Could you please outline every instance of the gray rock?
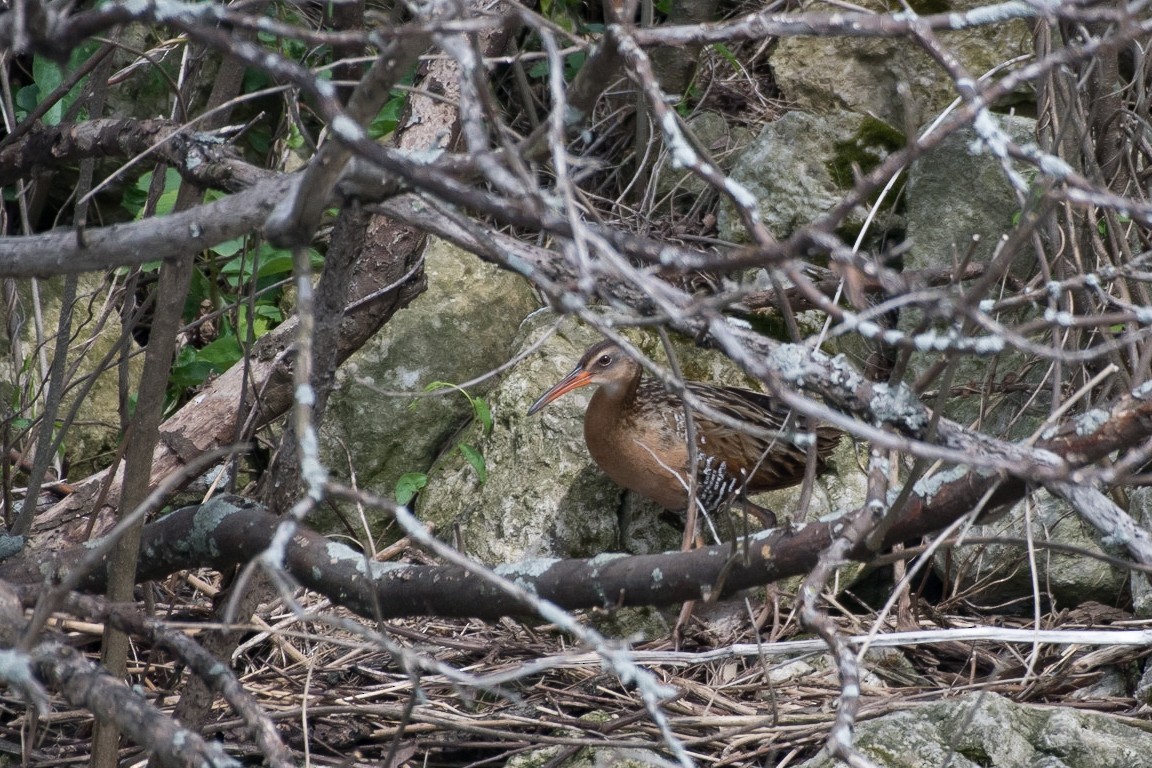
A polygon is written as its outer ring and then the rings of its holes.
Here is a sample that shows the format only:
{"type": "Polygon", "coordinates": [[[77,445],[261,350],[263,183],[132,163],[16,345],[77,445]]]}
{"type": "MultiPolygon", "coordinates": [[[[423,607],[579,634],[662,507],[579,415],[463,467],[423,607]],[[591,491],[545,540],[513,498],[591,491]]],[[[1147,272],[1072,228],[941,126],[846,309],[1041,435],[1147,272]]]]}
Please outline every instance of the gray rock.
{"type": "MultiPolygon", "coordinates": [[[[1003,609],[1007,605],[1013,605],[1021,612],[1030,613],[1032,609],[1033,584],[1027,548],[1017,543],[959,545],[936,555],[935,568],[952,588],[959,591],[972,590],[970,601],[1003,609]]],[[[1100,560],[1082,555],[1039,548],[1035,550],[1036,578],[1040,588],[1055,604],[1056,609],[1073,607],[1091,601],[1113,606],[1125,588],[1129,573],[1110,566],[1100,560]]],[[[1032,538],[1037,543],[1054,542],[1112,556],[1123,556],[1118,552],[1105,550],[1095,529],[1082,521],[1066,502],[1054,498],[1045,491],[1037,491],[1033,497],[1036,501],[1031,514],[1032,538]]],[[[1003,519],[971,528],[969,535],[973,537],[1008,537],[1020,540],[1025,539],[1027,522],[1022,503],[1003,519]]]]}
{"type": "MultiPolygon", "coordinates": [[[[917,161],[909,170],[906,198],[907,236],[910,247],[904,258],[906,268],[952,267],[972,249],[973,263],[987,263],[997,246],[1000,234],[1011,230],[1020,210],[1018,199],[999,161],[978,142],[975,130],[969,127],[953,133],[931,152],[917,161]],[[980,238],[974,247],[973,236],[980,238]]],[[[1017,143],[1035,143],[1035,121],[1029,118],[992,115],[993,122],[1017,143]]],[[[1015,266],[1017,276],[1026,279],[1035,267],[1033,256],[1015,266]]],[[[1025,173],[1024,167],[1014,164],[1014,171],[1025,173]]]]}
{"type": "MultiPolygon", "coordinates": [[[[989,263],[998,247],[1000,235],[1011,230],[1021,207],[999,161],[983,149],[971,127],[954,133],[910,169],[906,196],[907,244],[904,260],[905,270],[952,269],[970,253],[972,263],[989,263]]],[[[1008,439],[1026,439],[1049,414],[1050,391],[1044,382],[1049,370],[1036,362],[1035,356],[1008,349],[993,358],[953,355],[951,394],[945,405],[944,415],[963,424],[978,424],[984,432],[1008,439]]],[[[922,313],[907,307],[900,315],[900,327],[907,332],[948,333],[951,329],[947,307],[935,303],[922,313]]],[[[1035,123],[1032,119],[996,116],[992,120],[1017,143],[1034,143],[1035,123]]],[[[995,315],[995,319],[1007,327],[1016,327],[1036,318],[1038,307],[1027,305],[995,315]]],[[[1027,250],[1011,266],[1011,273],[1022,282],[1030,278],[1036,267],[1034,254],[1027,250]]],[[[940,361],[939,352],[914,353],[910,362],[917,379],[940,361]]],[[[938,380],[928,387],[932,396],[938,380]]]]}
{"type": "MultiPolygon", "coordinates": [[[[428,290],[407,308],[398,313],[378,335],[340,368],[321,435],[326,464],[337,476],[346,477],[353,466],[359,486],[390,497],[400,476],[407,472],[427,472],[441,452],[454,446],[453,436],[471,420],[472,407],[460,393],[447,389],[434,398],[379,394],[379,390],[418,393],[434,381],[460,383],[483,374],[509,358],[520,321],[538,305],[532,290],[520,277],[490,265],[442,241],[433,240],[425,253],[428,290]]],[[[490,379],[469,389],[472,395],[485,395],[495,382],[490,379]]],[[[313,522],[323,529],[333,523],[313,522]]]]}
{"type": "MultiPolygon", "coordinates": [[[[903,135],[875,118],[844,112],[818,115],[800,112],[790,112],[767,126],[735,162],[732,177],[746,188],[758,201],[761,220],[776,237],[784,238],[834,207],[853,184],[853,165],[867,172],[905,142],[903,135]]],[[[746,234],[731,202],[725,199],[717,215],[721,238],[737,242],[746,240],[746,234]]],[[[847,230],[857,230],[863,225],[865,212],[861,209],[844,222],[847,230]]]]}
{"type": "MultiPolygon", "coordinates": [[[[949,766],[953,768],[1142,768],[1152,767],[1152,733],[1120,723],[1105,715],[1064,708],[1044,708],[1016,704],[994,693],[967,694],[955,699],[898,712],[858,724],[854,740],[859,749],[880,768],[904,768],[908,766],[949,766]]],[[[802,764],[800,768],[831,768],[841,764],[824,753],[802,764]]]]}
{"type": "MultiPolygon", "coordinates": [[[[862,114],[870,114],[904,130],[926,123],[956,98],[956,90],[947,73],[910,40],[839,36],[795,37],[783,38],[770,59],[777,83],[788,101],[805,109],[820,111],[845,109],[862,114]]],[[[1032,54],[1031,37],[1026,21],[1020,20],[958,32],[939,32],[942,43],[975,78],[1017,56],[1032,54]]],[[[929,9],[916,6],[920,13],[951,10],[959,12],[984,5],[978,0],[954,0],[929,9]]],[[[861,5],[872,10],[891,11],[890,5],[864,0],[861,5]]],[[[1028,90],[1012,96],[1019,100],[1034,98],[1028,90]]]]}
{"type": "MultiPolygon", "coordinates": [[[[1129,498],[1128,511],[1139,526],[1146,530],[1152,530],[1152,491],[1146,486],[1129,489],[1129,498]]],[[[1136,615],[1145,618],[1152,616],[1152,586],[1148,574],[1134,570],[1130,577],[1130,581],[1133,603],[1133,608],[1136,615]]]]}
{"type": "MultiPolygon", "coordinates": [[[[730,171],[741,153],[752,137],[749,129],[731,122],[719,113],[706,111],[693,116],[687,122],[687,126],[699,144],[724,171],[730,171]]],[[[695,203],[701,195],[709,194],[713,188],[688,169],[673,167],[670,156],[665,147],[653,173],[657,199],[670,197],[689,206],[695,203]]]]}
{"type": "MultiPolygon", "coordinates": [[[[546,766],[558,765],[562,768],[670,768],[679,764],[649,750],[609,747],[580,749],[575,755],[557,764],[555,759],[564,751],[563,747],[556,746],[526,752],[512,756],[505,764],[506,768],[546,768],[546,766]]],[[[597,722],[607,722],[611,720],[610,716],[604,713],[594,713],[581,719],[597,722]]],[[[571,738],[581,738],[584,734],[573,730],[571,738]]]]}
{"type": "MultiPolygon", "coordinates": [[[[418,506],[419,515],[447,537],[449,530],[467,552],[488,563],[516,562],[529,557],[580,557],[621,550],[622,491],[597,469],[582,443],[582,415],[591,392],[578,389],[533,418],[525,415],[531,402],[569,371],[583,350],[600,337],[590,328],[570,326],[548,340],[540,355],[532,355],[506,374],[491,398],[494,428],[490,436],[476,439],[488,465],[488,480],[482,485],[464,460],[450,455],[433,474],[418,506]]],[[[549,318],[540,313],[525,323],[523,346],[538,338],[549,318]]]]}
{"type": "MultiPolygon", "coordinates": [[[[116,315],[115,304],[107,302],[108,284],[99,274],[88,273],[79,275],[70,331],[73,342],[68,345],[67,362],[70,379],[57,418],[63,419],[76,409],[81,395],[83,399],[63,445],[71,477],[80,477],[104,468],[123,437],[120,425],[120,392],[115,348],[120,344],[122,328],[116,315]],[[90,390],[74,385],[95,374],[90,390]],[[103,360],[111,354],[113,363],[109,365],[103,360]]],[[[19,402],[15,383],[27,381],[32,371],[39,371],[39,362],[29,364],[30,357],[39,355],[39,344],[45,343],[45,354],[50,363],[60,318],[63,277],[38,280],[39,300],[34,299],[30,281],[16,281],[15,301],[7,322],[0,325],[0,396],[7,402],[19,402]],[[49,339],[37,339],[37,324],[32,319],[39,311],[43,328],[49,339]],[[13,328],[19,328],[19,338],[13,339],[6,335],[13,328]]],[[[144,357],[135,343],[129,338],[127,366],[130,386],[135,386],[143,367],[144,357]]]]}

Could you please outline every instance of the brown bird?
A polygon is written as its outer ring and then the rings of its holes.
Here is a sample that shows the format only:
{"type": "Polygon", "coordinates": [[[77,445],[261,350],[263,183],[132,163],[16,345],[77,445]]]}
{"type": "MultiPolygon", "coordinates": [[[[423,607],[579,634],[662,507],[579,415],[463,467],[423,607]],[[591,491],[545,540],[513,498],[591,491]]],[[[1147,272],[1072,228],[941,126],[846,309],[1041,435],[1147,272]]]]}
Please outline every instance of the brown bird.
{"type": "MultiPolygon", "coordinates": [[[[653,500],[670,511],[688,508],[688,475],[690,464],[683,400],[652,380],[642,378],[643,368],[612,341],[602,341],[588,348],[572,371],[528,408],[528,415],[534,414],[568,392],[584,386],[599,385],[585,412],[584,435],[591,457],[614,482],[653,500]]],[[[693,410],[698,456],[697,501],[704,510],[711,514],[749,493],[788,487],[804,480],[808,449],[797,444],[796,433],[804,433],[788,408],[769,395],[741,388],[686,382],[687,390],[709,408],[734,420],[775,434],[770,437],[749,435],[693,410]]],[[[815,430],[818,469],[839,442],[841,431],[822,425],[815,430]]],[[[748,510],[760,515],[767,525],[775,525],[773,514],[748,502],[748,510]]]]}

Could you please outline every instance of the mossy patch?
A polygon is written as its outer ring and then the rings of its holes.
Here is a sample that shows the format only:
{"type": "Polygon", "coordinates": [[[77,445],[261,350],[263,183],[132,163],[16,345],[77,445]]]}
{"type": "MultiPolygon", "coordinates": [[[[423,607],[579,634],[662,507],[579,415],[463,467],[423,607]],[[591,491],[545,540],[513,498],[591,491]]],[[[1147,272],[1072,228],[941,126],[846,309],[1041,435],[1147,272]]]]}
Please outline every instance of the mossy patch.
{"type": "MultiPolygon", "coordinates": [[[[953,4],[946,0],[908,0],[906,5],[917,14],[922,16],[949,12],[953,10],[953,4]]],[[[881,4],[886,12],[899,12],[905,10],[905,3],[892,0],[886,0],[881,4]]]]}
{"type": "Polygon", "coordinates": [[[838,142],[834,145],[835,153],[825,166],[834,183],[841,189],[850,189],[854,183],[854,169],[858,168],[861,173],[867,173],[873,169],[890,153],[899,149],[905,145],[906,137],[900,132],[886,123],[873,117],[868,116],[863,118],[858,129],[850,138],[838,142]]]}
{"type": "Polygon", "coordinates": [[[950,12],[953,8],[951,3],[946,0],[910,0],[908,4],[918,15],[929,15],[950,12]]]}

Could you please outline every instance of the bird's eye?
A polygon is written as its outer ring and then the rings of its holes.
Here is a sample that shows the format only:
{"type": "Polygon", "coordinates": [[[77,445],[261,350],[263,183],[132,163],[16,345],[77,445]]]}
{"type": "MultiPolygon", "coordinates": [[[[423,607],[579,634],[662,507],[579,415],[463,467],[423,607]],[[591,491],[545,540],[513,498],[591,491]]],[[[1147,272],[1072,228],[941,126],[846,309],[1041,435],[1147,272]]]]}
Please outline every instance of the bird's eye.
{"type": "Polygon", "coordinates": [[[604,354],[598,359],[597,364],[601,367],[608,367],[612,361],[612,357],[608,354],[604,354]]]}

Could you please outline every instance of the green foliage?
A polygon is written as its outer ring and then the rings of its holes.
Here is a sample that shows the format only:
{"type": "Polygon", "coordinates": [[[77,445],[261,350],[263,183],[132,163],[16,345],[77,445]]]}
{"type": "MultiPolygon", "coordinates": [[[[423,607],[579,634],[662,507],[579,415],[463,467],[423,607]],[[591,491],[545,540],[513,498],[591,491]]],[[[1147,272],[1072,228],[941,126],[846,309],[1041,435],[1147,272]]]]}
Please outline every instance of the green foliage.
{"type": "Polygon", "coordinates": [[[199,386],[211,376],[225,371],[243,357],[243,350],[236,336],[231,333],[220,337],[201,348],[196,348],[190,345],[182,347],[178,354],[169,379],[169,401],[176,392],[199,386]]]}
{"type": "MultiPolygon", "coordinates": [[[[587,21],[587,5],[581,0],[540,0],[540,13],[554,24],[567,32],[582,35],[598,36],[604,33],[605,25],[601,23],[591,23],[587,21]]],[[[563,76],[566,82],[570,82],[580,70],[586,59],[586,52],[576,51],[563,55],[563,76]]],[[[537,80],[546,80],[551,70],[551,62],[547,59],[540,59],[531,65],[527,71],[528,76],[537,80]]],[[[539,51],[543,50],[538,37],[530,37],[525,44],[525,51],[539,51]]]]}
{"type": "Polygon", "coordinates": [[[899,149],[905,145],[906,139],[902,133],[880,120],[870,116],[864,117],[855,135],[846,140],[835,142],[835,156],[827,163],[827,169],[835,183],[843,189],[850,189],[854,183],[853,169],[858,167],[861,173],[867,173],[876,167],[888,153],[899,149]]]}
{"type": "MultiPolygon", "coordinates": [[[[446,389],[454,389],[469,402],[472,409],[472,416],[470,426],[479,426],[482,437],[490,435],[493,428],[493,419],[489,405],[484,399],[470,394],[459,386],[448,382],[434,381],[423,388],[426,393],[446,389]]],[[[424,473],[411,472],[403,474],[397,484],[395,495],[397,503],[407,505],[427,485],[428,475],[424,473]]],[[[453,447],[459,452],[472,468],[482,485],[488,480],[486,462],[481,451],[470,444],[460,441],[453,447]]],[[[417,406],[420,401],[415,401],[413,407],[417,406]]]]}
{"type": "MultiPolygon", "coordinates": [[[[212,320],[215,330],[210,341],[199,344],[188,344],[180,349],[169,380],[168,406],[178,405],[186,390],[200,386],[210,377],[222,373],[243,357],[246,344],[263,336],[284,321],[284,314],[280,304],[293,269],[292,253],[251,238],[239,238],[221,243],[205,251],[197,261],[183,311],[183,320],[192,322],[205,313],[226,310],[212,320]]],[[[153,175],[147,172],[123,193],[122,206],[137,219],[143,218],[153,175]]],[[[173,211],[180,184],[180,175],[173,169],[167,169],[154,214],[161,217],[173,211]]],[[[323,267],[323,256],[314,249],[308,249],[313,269],[323,267]]],[[[160,262],[150,262],[139,268],[146,273],[158,271],[160,262]]],[[[209,192],[207,199],[219,199],[219,193],[209,192]]]]}
{"type": "Polygon", "coordinates": [[[722,43],[716,43],[711,46],[712,50],[723,58],[738,72],[744,70],[739,60],[729,47],[722,43]]]}
{"type": "MultiPolygon", "coordinates": [[[[564,78],[566,82],[571,82],[586,60],[586,53],[582,51],[576,51],[563,56],[564,78]]],[[[528,69],[528,75],[533,78],[542,80],[547,78],[551,70],[550,62],[546,59],[541,59],[528,69]]]]}
{"type": "MultiPolygon", "coordinates": [[[[67,64],[62,65],[53,60],[40,55],[35,55],[32,60],[32,72],[33,82],[19,89],[15,95],[16,117],[20,122],[57,88],[100,47],[98,42],[88,41],[73,51],[67,64]]],[[[42,120],[44,124],[52,126],[59,124],[67,111],[81,94],[87,78],[82,78],[44,114],[42,120]]]]}
{"type": "Polygon", "coordinates": [[[428,477],[425,473],[409,472],[401,476],[397,484],[395,495],[397,503],[401,505],[408,505],[417,494],[427,486],[428,481],[428,477]]]}
{"type": "MultiPolygon", "coordinates": [[[[1107,237],[1109,230],[1108,218],[1101,217],[1097,223],[1097,231],[1101,237],[1107,237]]],[[[1124,225],[1131,223],[1131,217],[1123,212],[1116,214],[1117,223],[1124,225]]]]}
{"type": "Polygon", "coordinates": [[[677,103],[675,108],[680,117],[686,119],[689,117],[700,98],[700,90],[696,83],[692,81],[686,89],[682,97],[677,103]]]}
{"type": "MultiPolygon", "coordinates": [[[[368,133],[371,139],[381,139],[391,134],[396,128],[407,101],[408,91],[394,88],[388,100],[377,115],[371,122],[368,128],[368,133]]],[[[410,84],[414,76],[414,72],[403,80],[405,84],[410,84]]]]}
{"type": "Polygon", "coordinates": [[[487,481],[487,474],[485,461],[482,454],[476,448],[464,443],[460,443],[457,447],[464,457],[473,468],[477,475],[480,483],[483,484],[487,481]]]}
{"type": "Polygon", "coordinates": [[[9,426],[13,433],[20,434],[30,429],[35,424],[34,420],[22,417],[13,417],[9,422],[9,426]]]}
{"type": "Polygon", "coordinates": [[[543,16],[570,33],[574,30],[578,21],[578,3],[573,0],[540,0],[540,11],[543,16]]]}
{"type": "MultiPolygon", "coordinates": [[[[145,209],[154,174],[150,171],[141,176],[133,186],[125,189],[121,203],[122,207],[134,216],[134,220],[140,220],[144,217],[145,209]]],[[[165,172],[164,187],[156,206],[154,216],[166,215],[172,212],[178,192],[180,181],[179,172],[173,168],[167,168],[165,172]]]]}

